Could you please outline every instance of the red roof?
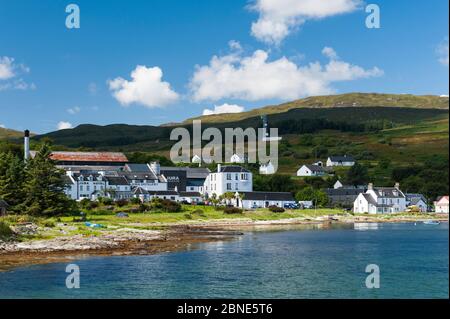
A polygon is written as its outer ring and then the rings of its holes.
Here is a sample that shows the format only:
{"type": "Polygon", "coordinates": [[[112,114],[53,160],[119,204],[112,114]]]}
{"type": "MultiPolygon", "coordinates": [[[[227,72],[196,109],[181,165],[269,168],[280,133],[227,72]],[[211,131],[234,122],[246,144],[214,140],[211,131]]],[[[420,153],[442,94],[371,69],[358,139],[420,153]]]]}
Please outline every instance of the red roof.
{"type": "MultiPolygon", "coordinates": [[[[51,158],[56,161],[81,162],[109,162],[113,163],[115,162],[124,163],[129,162],[127,158],[123,153],[117,152],[64,152],[56,151],[51,153],[51,158]]],[[[31,155],[34,156],[34,154],[31,155]]]]}

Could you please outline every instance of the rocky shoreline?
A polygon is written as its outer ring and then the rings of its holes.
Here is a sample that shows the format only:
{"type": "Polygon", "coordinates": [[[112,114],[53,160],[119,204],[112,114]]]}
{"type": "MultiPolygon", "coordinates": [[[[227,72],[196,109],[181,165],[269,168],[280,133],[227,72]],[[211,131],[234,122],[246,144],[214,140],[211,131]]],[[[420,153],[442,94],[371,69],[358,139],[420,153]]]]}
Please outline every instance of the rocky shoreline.
{"type": "MultiPolygon", "coordinates": [[[[9,241],[5,242],[0,240],[0,271],[23,265],[49,263],[63,261],[90,256],[135,255],[143,255],[182,250],[194,244],[224,240],[230,240],[241,235],[244,230],[263,228],[303,225],[309,225],[320,228],[328,228],[332,224],[377,223],[387,223],[416,222],[421,221],[414,217],[385,219],[368,216],[351,216],[329,216],[310,219],[301,219],[297,218],[277,220],[254,221],[245,219],[231,220],[222,220],[164,225],[159,225],[162,230],[154,230],[130,228],[122,228],[103,232],[97,236],[88,236],[79,234],[71,236],[60,236],[50,239],[33,240],[22,242],[9,241]]],[[[448,223],[448,216],[443,216],[437,220],[448,223]]]]}

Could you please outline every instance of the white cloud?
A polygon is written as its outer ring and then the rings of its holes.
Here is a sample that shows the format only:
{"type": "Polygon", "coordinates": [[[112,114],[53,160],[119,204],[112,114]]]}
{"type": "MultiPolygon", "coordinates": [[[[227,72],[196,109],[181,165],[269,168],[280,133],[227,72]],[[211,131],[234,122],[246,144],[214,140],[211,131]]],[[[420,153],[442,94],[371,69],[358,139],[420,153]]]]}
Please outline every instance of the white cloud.
{"type": "Polygon", "coordinates": [[[436,49],[439,58],[439,62],[445,66],[449,67],[449,39],[447,38],[437,47],[437,51],[436,49]]]}
{"type": "Polygon", "coordinates": [[[75,106],[75,107],[67,109],[67,112],[72,115],[74,115],[81,112],[81,108],[77,106],[75,106]]]}
{"type": "Polygon", "coordinates": [[[336,15],[352,12],[359,8],[361,4],[361,0],[328,0],[324,1],[318,0],[256,0],[250,8],[259,13],[259,19],[252,24],[251,34],[259,40],[269,44],[279,45],[289,34],[307,21],[313,19],[320,19],[336,15]]]}
{"type": "Polygon", "coordinates": [[[254,51],[253,55],[244,57],[240,54],[234,53],[220,57],[214,56],[211,60],[209,65],[198,66],[189,84],[193,99],[197,101],[211,100],[215,101],[226,98],[240,99],[250,101],[269,99],[291,100],[306,96],[328,94],[336,92],[330,85],[335,82],[355,80],[379,76],[383,75],[383,71],[376,67],[368,69],[339,60],[335,51],[330,47],[323,51],[328,57],[332,51],[335,59],[331,59],[324,65],[318,62],[311,63],[303,66],[297,64],[285,57],[270,62],[268,52],[261,50],[254,51]]]}
{"type": "Polygon", "coordinates": [[[14,60],[13,58],[5,57],[1,57],[0,55],[0,80],[4,80],[9,79],[15,76],[14,70],[14,66],[13,64],[14,60]]]}
{"type": "Polygon", "coordinates": [[[24,79],[17,77],[21,74],[30,72],[29,68],[23,64],[16,64],[14,58],[3,56],[5,57],[0,56],[0,91],[11,89],[20,90],[36,89],[35,83],[26,83],[24,79]]]}
{"type": "Polygon", "coordinates": [[[213,110],[209,109],[204,109],[203,111],[203,115],[212,115],[228,113],[240,113],[244,111],[244,107],[238,105],[225,103],[225,104],[219,106],[215,105],[213,110]]]}
{"type": "Polygon", "coordinates": [[[159,67],[148,68],[145,66],[138,65],[135,70],[132,71],[131,76],[132,80],[129,81],[119,77],[113,80],[108,81],[109,87],[112,92],[114,97],[118,100],[120,104],[127,106],[134,103],[141,104],[150,108],[158,107],[162,107],[175,102],[179,99],[179,95],[171,89],[170,83],[162,81],[163,73],[159,67]]]}
{"type": "Polygon", "coordinates": [[[336,52],[333,48],[329,47],[324,47],[322,51],[322,54],[328,58],[332,60],[335,60],[339,59],[339,58],[336,52]]]}
{"type": "Polygon", "coordinates": [[[60,130],[69,129],[73,128],[72,124],[69,122],[64,121],[60,121],[57,125],[57,129],[60,130]]]}

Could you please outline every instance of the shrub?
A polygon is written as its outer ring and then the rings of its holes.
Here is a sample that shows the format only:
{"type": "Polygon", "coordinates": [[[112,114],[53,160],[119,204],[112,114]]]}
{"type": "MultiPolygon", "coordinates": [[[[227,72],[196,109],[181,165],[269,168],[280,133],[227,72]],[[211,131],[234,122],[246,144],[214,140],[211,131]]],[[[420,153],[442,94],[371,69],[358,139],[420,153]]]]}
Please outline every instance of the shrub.
{"type": "Polygon", "coordinates": [[[203,210],[199,209],[194,210],[191,214],[193,215],[197,215],[201,217],[206,217],[206,216],[203,210]]]}
{"type": "Polygon", "coordinates": [[[93,201],[89,202],[89,205],[88,203],[86,208],[90,210],[92,210],[99,207],[99,203],[97,202],[91,202],[93,201]]]}
{"type": "Polygon", "coordinates": [[[181,211],[181,206],[179,203],[169,200],[166,199],[161,202],[162,206],[162,209],[167,212],[177,212],[181,211]]]}
{"type": "Polygon", "coordinates": [[[268,209],[272,212],[276,213],[280,213],[285,212],[285,209],[284,208],[273,205],[271,206],[269,206],[268,209]]]}
{"type": "Polygon", "coordinates": [[[187,213],[183,216],[187,219],[192,219],[192,218],[191,214],[187,213]]]}
{"type": "Polygon", "coordinates": [[[150,207],[148,205],[141,203],[139,206],[139,212],[143,212],[142,213],[149,211],[147,210],[150,210],[150,207]]]}
{"type": "Polygon", "coordinates": [[[99,199],[100,203],[101,203],[106,206],[109,206],[113,204],[113,200],[112,199],[107,197],[104,197],[99,199]]]}
{"type": "Polygon", "coordinates": [[[0,221],[0,239],[6,239],[10,238],[13,234],[13,232],[9,226],[6,222],[0,221]]]}
{"type": "Polygon", "coordinates": [[[83,199],[79,202],[79,206],[84,209],[88,209],[90,204],[91,204],[91,203],[90,199],[85,198],[83,199]]]}
{"type": "Polygon", "coordinates": [[[242,214],[243,212],[243,210],[239,208],[235,207],[226,207],[225,209],[224,207],[224,211],[223,209],[224,214],[242,214]]]}
{"type": "Polygon", "coordinates": [[[121,200],[118,200],[115,202],[116,206],[121,207],[123,207],[127,205],[128,203],[128,201],[123,199],[119,199],[121,200]]]}
{"type": "Polygon", "coordinates": [[[131,204],[137,205],[141,203],[140,199],[138,198],[131,198],[130,201],[131,204]]]}

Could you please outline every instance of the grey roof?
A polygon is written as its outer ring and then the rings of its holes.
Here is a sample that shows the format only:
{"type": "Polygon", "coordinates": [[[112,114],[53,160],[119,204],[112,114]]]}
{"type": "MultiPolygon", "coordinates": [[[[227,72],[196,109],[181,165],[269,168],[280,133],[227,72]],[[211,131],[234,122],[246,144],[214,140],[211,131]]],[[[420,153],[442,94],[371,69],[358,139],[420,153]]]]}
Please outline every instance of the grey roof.
{"type": "Polygon", "coordinates": [[[127,179],[125,177],[121,176],[105,176],[105,178],[111,186],[112,185],[129,185],[129,183],[127,179]]]}
{"type": "Polygon", "coordinates": [[[147,164],[137,164],[131,163],[133,164],[127,164],[125,165],[125,169],[129,172],[134,172],[138,173],[138,172],[142,173],[146,173],[151,172],[151,171],[147,164]]]}
{"type": "Polygon", "coordinates": [[[418,201],[423,200],[424,203],[427,203],[427,200],[424,195],[416,193],[406,193],[405,195],[408,201],[418,203],[418,201]]]}
{"type": "Polygon", "coordinates": [[[260,200],[269,201],[273,200],[278,201],[294,201],[294,199],[292,193],[288,192],[241,192],[243,193],[240,193],[244,195],[243,200],[260,200]]]}
{"type": "Polygon", "coordinates": [[[62,179],[65,185],[69,185],[74,184],[73,180],[68,176],[67,175],[63,175],[62,179]]]}
{"type": "Polygon", "coordinates": [[[383,198],[405,198],[405,196],[401,191],[394,187],[375,187],[374,190],[376,192],[378,197],[383,198]]]}
{"type": "Polygon", "coordinates": [[[418,204],[421,200],[426,204],[426,201],[421,198],[415,197],[411,199],[410,200],[410,205],[414,205],[413,206],[418,204]]]}
{"type": "Polygon", "coordinates": [[[343,156],[331,156],[329,157],[332,162],[353,162],[355,161],[353,157],[354,156],[345,155],[343,156]]]}
{"type": "Polygon", "coordinates": [[[82,175],[84,179],[87,179],[92,176],[95,180],[99,178],[99,177],[104,178],[102,177],[104,176],[97,172],[83,172],[79,173],[74,173],[73,176],[74,179],[77,180],[78,180],[82,175]]]}
{"type": "Polygon", "coordinates": [[[169,195],[173,196],[177,196],[179,195],[178,192],[174,191],[167,190],[169,191],[149,191],[149,194],[152,195],[158,195],[162,196],[166,195],[171,196],[169,195]]]}
{"type": "Polygon", "coordinates": [[[135,189],[134,187],[133,194],[136,195],[148,195],[149,193],[149,192],[141,187],[136,187],[135,189]]]}
{"type": "Polygon", "coordinates": [[[325,190],[328,196],[343,196],[350,195],[348,196],[358,195],[365,192],[365,189],[363,188],[339,188],[337,189],[331,188],[325,190]]]}
{"type": "Polygon", "coordinates": [[[365,194],[365,192],[363,195],[364,197],[368,202],[369,203],[375,206],[379,205],[378,204],[376,200],[369,194],[365,194]]]}
{"type": "MultiPolygon", "coordinates": [[[[233,166],[221,166],[221,168],[220,172],[227,173],[249,173],[251,172],[241,166],[237,166],[231,165],[233,166]]],[[[213,172],[217,172],[217,169],[216,171],[213,172]]]]}
{"type": "Polygon", "coordinates": [[[182,197],[202,197],[202,195],[198,192],[181,192],[178,194],[182,197]]]}

